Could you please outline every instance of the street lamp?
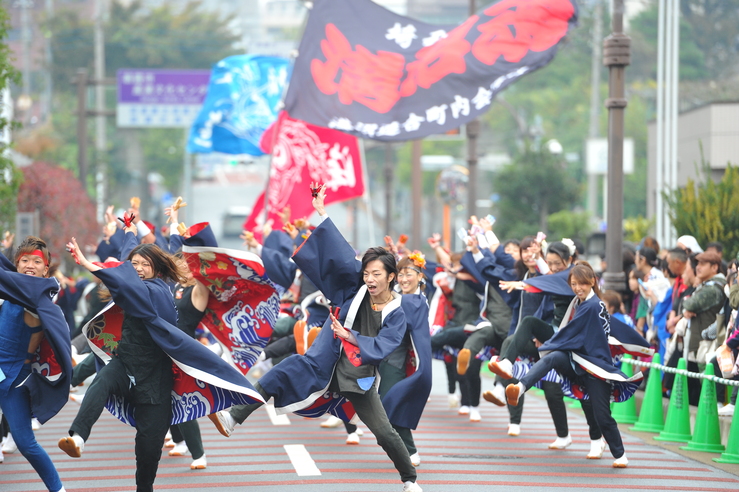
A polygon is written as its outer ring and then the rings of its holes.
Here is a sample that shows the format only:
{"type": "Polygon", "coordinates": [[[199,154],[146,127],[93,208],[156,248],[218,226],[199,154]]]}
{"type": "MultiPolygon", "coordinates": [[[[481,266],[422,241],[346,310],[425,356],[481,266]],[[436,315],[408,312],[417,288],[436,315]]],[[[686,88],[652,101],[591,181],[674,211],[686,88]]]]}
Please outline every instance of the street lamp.
{"type": "Polygon", "coordinates": [[[630,64],[630,38],[623,33],[624,0],[613,0],[612,34],[604,40],[603,62],[609,69],[609,96],[604,103],[608,110],[608,196],[606,254],[607,270],[603,276],[605,290],[624,291],[626,286],[622,263],[623,221],[623,154],[624,132],[624,112],[627,102],[625,95],[625,67],[630,64]]]}

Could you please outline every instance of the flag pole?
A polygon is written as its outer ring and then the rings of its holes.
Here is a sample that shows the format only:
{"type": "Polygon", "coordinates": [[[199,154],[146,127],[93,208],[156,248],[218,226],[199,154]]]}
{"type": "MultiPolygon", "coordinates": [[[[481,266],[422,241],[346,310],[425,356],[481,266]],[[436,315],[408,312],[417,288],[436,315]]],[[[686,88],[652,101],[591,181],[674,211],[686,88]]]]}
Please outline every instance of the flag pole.
{"type": "Polygon", "coordinates": [[[370,182],[369,182],[365,155],[363,139],[357,138],[360,154],[362,173],[365,187],[363,197],[362,197],[365,202],[365,206],[368,217],[368,228],[370,243],[370,245],[376,245],[375,239],[374,222],[373,211],[370,198],[370,182]]]}
{"type": "MultiPolygon", "coordinates": [[[[272,164],[274,156],[274,147],[277,140],[282,123],[280,119],[280,114],[278,111],[278,117],[276,122],[271,140],[270,149],[270,156],[267,177],[264,194],[264,224],[267,223],[269,216],[269,187],[272,164]]],[[[303,3],[307,10],[300,29],[300,39],[298,46],[302,41],[313,4],[310,0],[303,3]]],[[[280,102],[278,108],[280,112],[284,112],[286,94],[288,93],[290,83],[288,82],[283,89],[280,102]]],[[[295,60],[299,55],[299,50],[297,49],[291,53],[291,71],[295,64],[295,60]]]]}

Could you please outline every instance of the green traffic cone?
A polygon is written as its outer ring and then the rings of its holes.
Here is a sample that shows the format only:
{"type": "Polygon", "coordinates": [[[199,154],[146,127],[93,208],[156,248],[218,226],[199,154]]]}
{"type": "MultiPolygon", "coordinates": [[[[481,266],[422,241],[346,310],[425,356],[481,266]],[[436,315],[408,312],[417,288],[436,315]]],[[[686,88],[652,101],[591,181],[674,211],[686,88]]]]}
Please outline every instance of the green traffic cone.
{"type": "MultiPolygon", "coordinates": [[[[653,366],[650,370],[648,379],[638,419],[636,423],[630,430],[647,432],[659,432],[663,430],[664,426],[664,422],[662,398],[662,384],[661,371],[657,368],[653,366]]],[[[661,360],[659,354],[654,354],[653,359],[654,364],[660,364],[661,360]]]]}
{"type": "MultiPolygon", "coordinates": [[[[637,422],[636,400],[633,396],[626,401],[611,404],[611,410],[612,416],[617,423],[628,424],[633,424],[637,422]]],[[[629,377],[633,376],[633,368],[632,364],[626,363],[622,363],[621,369],[624,374],[629,377]]],[[[633,359],[633,356],[626,354],[623,359],[633,359]]]]}
{"type": "MultiPolygon", "coordinates": [[[[680,447],[680,449],[692,451],[713,452],[722,452],[726,449],[721,443],[721,438],[714,380],[703,379],[693,436],[691,440],[686,446],[680,447]]],[[[708,376],[714,376],[714,368],[713,364],[707,364],[704,374],[708,376]]]]}
{"type": "Polygon", "coordinates": [[[675,377],[671,393],[664,430],[657,436],[653,438],[658,441],[679,442],[688,442],[691,440],[690,417],[690,411],[688,399],[688,393],[687,376],[679,373],[680,370],[686,370],[687,364],[684,358],[680,358],[677,366],[678,372],[675,377]]]}
{"type": "Polygon", "coordinates": [[[737,420],[737,416],[736,405],[735,407],[735,411],[732,417],[732,422],[726,447],[726,452],[722,453],[721,457],[717,458],[713,458],[713,461],[720,463],[735,464],[739,464],[739,423],[737,420]]]}

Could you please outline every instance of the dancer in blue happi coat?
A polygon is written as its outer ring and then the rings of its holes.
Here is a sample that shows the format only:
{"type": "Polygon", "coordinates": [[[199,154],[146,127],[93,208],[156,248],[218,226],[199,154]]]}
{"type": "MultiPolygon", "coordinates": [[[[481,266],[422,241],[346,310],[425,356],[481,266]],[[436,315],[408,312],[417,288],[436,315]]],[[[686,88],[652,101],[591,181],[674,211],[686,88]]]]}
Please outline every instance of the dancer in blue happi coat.
{"type": "Polygon", "coordinates": [[[572,384],[573,392],[583,398],[587,395],[591,401],[595,419],[615,459],[612,466],[624,469],[628,464],[618,426],[611,415],[610,402],[612,392],[634,392],[642,378],[641,371],[629,378],[614,366],[609,342],[610,328],[610,317],[605,306],[600,300],[595,273],[588,264],[578,264],[570,270],[568,281],[575,296],[565,315],[560,329],[538,349],[542,357],[517,384],[510,384],[506,389],[506,397],[510,405],[517,405],[520,396],[553,369],[572,384]]]}
{"type": "Polygon", "coordinates": [[[407,448],[413,465],[419,467],[421,460],[412,433],[417,427],[430,393],[432,380],[430,331],[428,321],[428,306],[426,302],[418,302],[419,297],[426,298],[421,288],[425,285],[426,259],[420,251],[414,251],[398,261],[398,283],[402,295],[401,306],[405,313],[407,324],[407,331],[400,346],[387,357],[379,366],[381,380],[378,390],[389,419],[395,429],[401,437],[407,448]]]}
{"type": "MultiPolygon", "coordinates": [[[[410,308],[422,310],[427,301],[419,296],[402,296],[392,291],[397,274],[395,257],[383,248],[370,248],[359,262],[355,257],[355,253],[326,214],[324,207],[325,186],[315,188],[313,204],[322,222],[294,254],[293,259],[302,272],[340,309],[338,318],[332,314],[305,355],[293,355],[270,370],[255,386],[265,399],[274,398],[275,411],[282,413],[304,410],[323,400],[332,401],[337,395],[349,401],[357,415],[367,426],[393,462],[404,484],[404,492],[421,492],[421,487],[416,482],[417,475],[406,447],[389,420],[377,391],[377,366],[401,344],[407,328],[406,317],[401,302],[410,308]]],[[[230,411],[213,414],[211,418],[222,435],[230,436],[236,423],[242,423],[260,404],[234,406],[230,411]]],[[[334,405],[327,410],[339,417],[348,418],[346,408],[334,405]]]]}
{"type": "MultiPolygon", "coordinates": [[[[111,293],[112,301],[86,328],[86,334],[99,363],[98,374],[88,390],[67,437],[60,438],[59,447],[72,457],[80,457],[92,428],[106,405],[121,420],[137,428],[135,452],[137,461],[136,480],[138,492],[152,491],[166,433],[171,423],[179,423],[203,416],[205,408],[226,408],[238,403],[250,403],[263,400],[241,374],[205,347],[177,328],[177,314],[171,292],[166,282],[182,280],[182,275],[171,257],[154,244],[140,244],[129,253],[127,261],[113,265],[94,264],[85,258],[73,237],[67,247],[80,265],[102,280],[111,293]],[[106,317],[118,312],[118,333],[109,332],[116,323],[106,317]]],[[[126,236],[133,236],[134,226],[127,222],[126,236]]]]}
{"type": "Polygon", "coordinates": [[[69,330],[61,310],[51,299],[60,290],[57,279],[48,278],[50,255],[45,242],[35,237],[28,237],[20,245],[15,255],[15,266],[4,256],[0,254],[0,299],[5,300],[0,307],[0,407],[6,418],[18,449],[34,468],[50,491],[56,492],[65,490],[53,463],[46,452],[36,441],[30,420],[35,416],[42,424],[55,416],[68,400],[69,386],[72,372],[69,330]]]}

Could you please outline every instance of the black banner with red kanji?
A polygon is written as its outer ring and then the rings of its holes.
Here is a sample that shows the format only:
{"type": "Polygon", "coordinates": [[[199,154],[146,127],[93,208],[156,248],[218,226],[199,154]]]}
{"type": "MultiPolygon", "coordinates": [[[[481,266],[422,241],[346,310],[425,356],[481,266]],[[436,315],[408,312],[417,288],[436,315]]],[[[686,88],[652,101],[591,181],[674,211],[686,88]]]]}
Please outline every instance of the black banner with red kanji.
{"type": "Polygon", "coordinates": [[[286,109],[290,116],[317,125],[337,129],[365,138],[389,141],[403,141],[446,132],[455,129],[486,111],[497,93],[522,76],[546,65],[553,59],[559,43],[577,21],[577,7],[574,0],[503,0],[485,7],[458,26],[428,24],[395,14],[368,0],[316,0],[310,15],[295,64],[286,99],[286,109]]]}

